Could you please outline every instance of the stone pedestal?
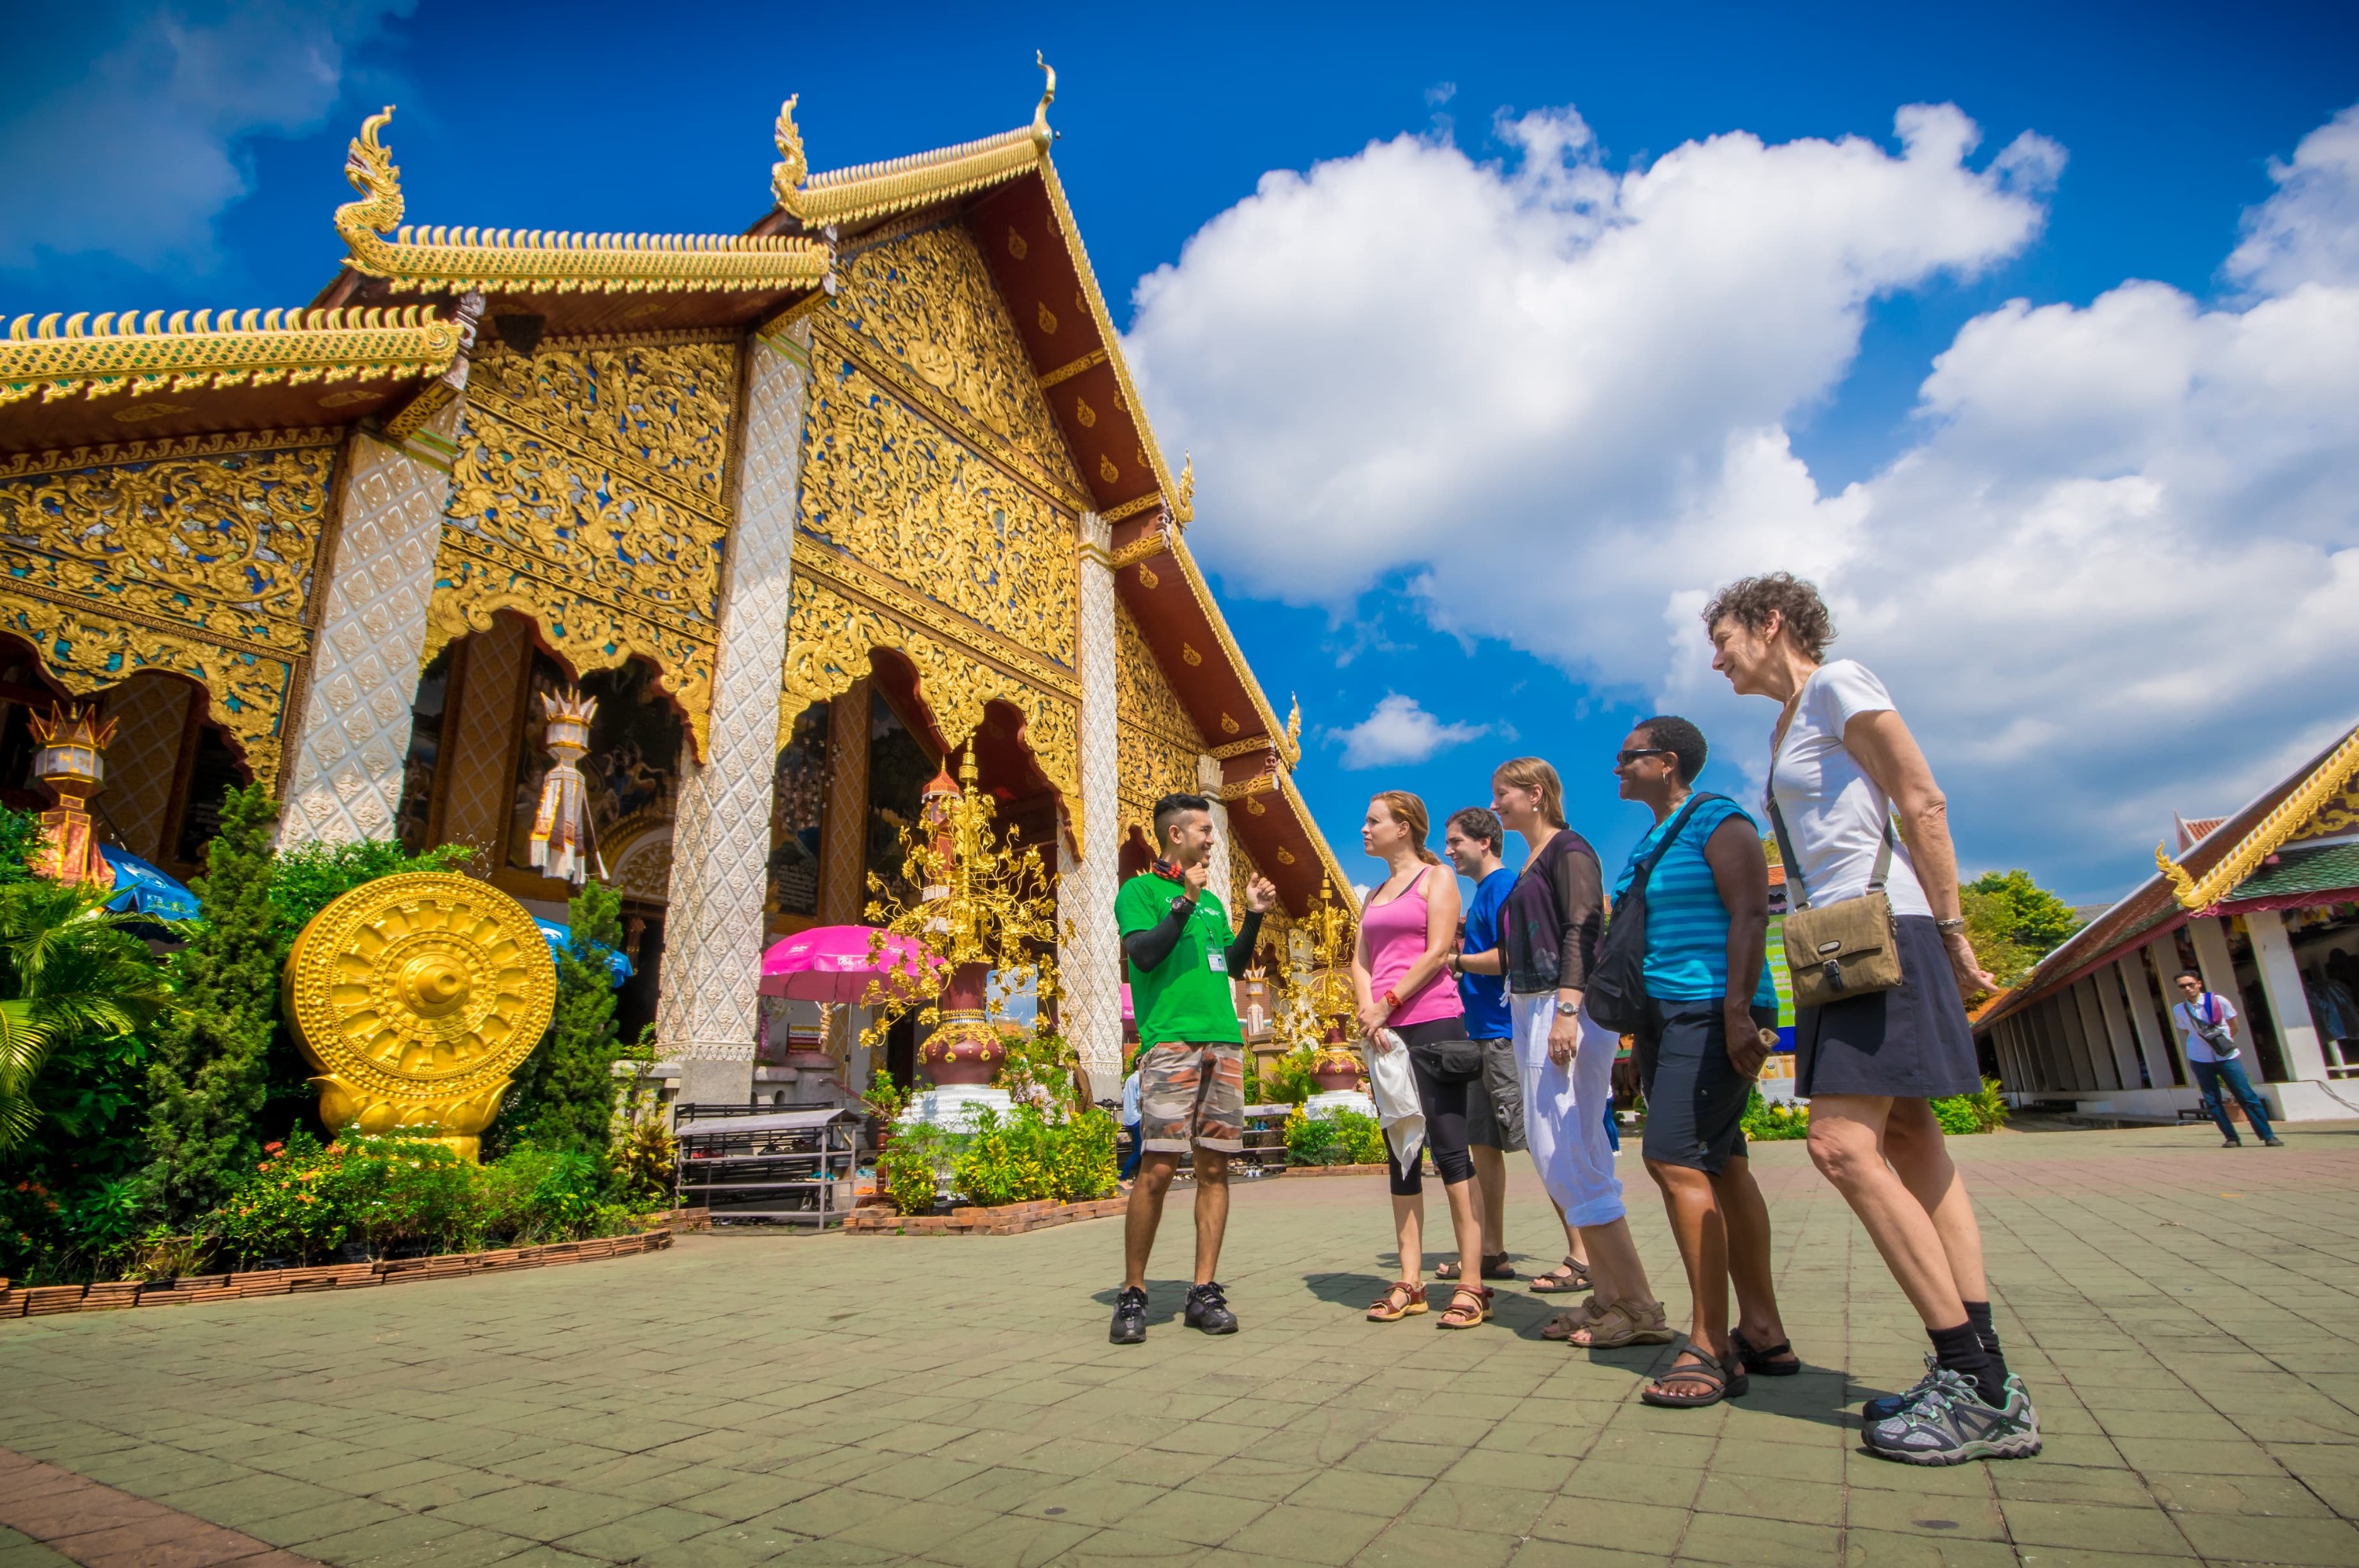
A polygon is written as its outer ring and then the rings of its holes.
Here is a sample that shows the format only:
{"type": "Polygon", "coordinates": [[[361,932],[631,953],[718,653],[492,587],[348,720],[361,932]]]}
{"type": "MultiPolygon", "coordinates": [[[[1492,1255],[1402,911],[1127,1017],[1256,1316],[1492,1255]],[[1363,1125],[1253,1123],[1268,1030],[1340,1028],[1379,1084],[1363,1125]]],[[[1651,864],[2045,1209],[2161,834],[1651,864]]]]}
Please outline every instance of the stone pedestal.
{"type": "Polygon", "coordinates": [[[1340,1110],[1349,1110],[1375,1119],[1379,1114],[1376,1105],[1367,1094],[1358,1088],[1324,1091],[1311,1095],[1304,1104],[1305,1115],[1314,1116],[1340,1110]]]}
{"type": "Polygon", "coordinates": [[[987,1105],[1004,1118],[1011,1113],[1015,1105],[1008,1091],[990,1084],[946,1084],[919,1089],[897,1121],[903,1125],[933,1125],[953,1133],[970,1133],[975,1129],[975,1109],[987,1105]]]}

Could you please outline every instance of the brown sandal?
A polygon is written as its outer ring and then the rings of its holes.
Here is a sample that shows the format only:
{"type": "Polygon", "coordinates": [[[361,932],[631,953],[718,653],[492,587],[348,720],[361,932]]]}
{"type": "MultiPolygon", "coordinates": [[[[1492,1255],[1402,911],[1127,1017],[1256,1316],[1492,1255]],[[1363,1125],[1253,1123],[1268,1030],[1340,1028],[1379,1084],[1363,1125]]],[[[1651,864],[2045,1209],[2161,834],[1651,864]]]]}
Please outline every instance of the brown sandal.
{"type": "Polygon", "coordinates": [[[1425,1313],[1428,1310],[1427,1293],[1424,1285],[1396,1281],[1388,1290],[1384,1297],[1370,1305],[1366,1314],[1367,1321],[1377,1323],[1394,1323],[1408,1315],[1425,1313]]]}
{"type": "Polygon", "coordinates": [[[1492,1316],[1495,1293],[1491,1288],[1462,1285],[1454,1290],[1451,1304],[1438,1321],[1437,1327],[1442,1329],[1469,1329],[1479,1326],[1492,1316]]]}
{"type": "MultiPolygon", "coordinates": [[[[1504,1251],[1482,1256],[1482,1275],[1486,1279],[1515,1279],[1516,1274],[1511,1263],[1510,1254],[1504,1251]]],[[[1460,1260],[1452,1259],[1438,1265],[1435,1270],[1436,1278],[1445,1280],[1454,1280],[1462,1277],[1460,1260]]]]}
{"type": "Polygon", "coordinates": [[[1536,1294],[1579,1293],[1593,1290],[1593,1280],[1586,1267],[1567,1256],[1558,1269],[1553,1269],[1534,1278],[1530,1288],[1536,1294]]]}
{"type": "Polygon", "coordinates": [[[1691,1345],[1683,1347],[1671,1367],[1640,1390],[1641,1400],[1650,1405],[1668,1408],[1703,1408],[1745,1393],[1746,1379],[1742,1372],[1733,1372],[1734,1361],[1725,1363],[1691,1345]],[[1697,1391],[1688,1393],[1672,1391],[1681,1384],[1697,1391]]]}
{"type": "Polygon", "coordinates": [[[1560,1342],[1569,1339],[1573,1332],[1592,1323],[1603,1309],[1593,1297],[1589,1301],[1555,1315],[1539,1330],[1540,1337],[1546,1340],[1560,1342]]]}
{"type": "Polygon", "coordinates": [[[1579,1348],[1616,1348],[1635,1345],[1658,1345],[1673,1343],[1679,1335],[1668,1326],[1660,1302],[1647,1303],[1642,1311],[1626,1302],[1616,1302],[1595,1312],[1589,1323],[1574,1330],[1567,1338],[1567,1344],[1579,1348]]]}

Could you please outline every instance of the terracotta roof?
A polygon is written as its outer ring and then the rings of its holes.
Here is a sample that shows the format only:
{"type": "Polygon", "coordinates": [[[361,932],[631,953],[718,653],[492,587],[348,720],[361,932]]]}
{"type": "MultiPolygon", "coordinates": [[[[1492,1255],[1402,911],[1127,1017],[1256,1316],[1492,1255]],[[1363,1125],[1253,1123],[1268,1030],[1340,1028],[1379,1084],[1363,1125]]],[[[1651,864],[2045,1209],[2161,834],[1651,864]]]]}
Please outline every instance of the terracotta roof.
{"type": "Polygon", "coordinates": [[[2221,824],[2226,819],[2219,816],[2190,818],[2175,814],[2174,821],[2177,833],[2179,853],[2183,854],[2221,824]]]}

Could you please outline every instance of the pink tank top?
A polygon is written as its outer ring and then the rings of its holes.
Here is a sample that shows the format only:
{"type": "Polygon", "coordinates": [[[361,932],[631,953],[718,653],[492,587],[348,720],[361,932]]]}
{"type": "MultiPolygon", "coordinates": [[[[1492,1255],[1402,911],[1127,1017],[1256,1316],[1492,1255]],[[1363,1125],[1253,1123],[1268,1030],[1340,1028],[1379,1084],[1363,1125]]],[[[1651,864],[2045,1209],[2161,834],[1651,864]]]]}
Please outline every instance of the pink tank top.
{"type": "MultiPolygon", "coordinates": [[[[1429,909],[1424,885],[1434,868],[1429,866],[1420,871],[1407,889],[1387,902],[1365,907],[1361,923],[1369,947],[1372,990],[1379,998],[1399,982],[1426,950],[1429,909]]],[[[1417,992],[1403,996],[1387,1021],[1397,1027],[1462,1017],[1463,1008],[1456,985],[1446,969],[1440,969],[1417,992]]]]}

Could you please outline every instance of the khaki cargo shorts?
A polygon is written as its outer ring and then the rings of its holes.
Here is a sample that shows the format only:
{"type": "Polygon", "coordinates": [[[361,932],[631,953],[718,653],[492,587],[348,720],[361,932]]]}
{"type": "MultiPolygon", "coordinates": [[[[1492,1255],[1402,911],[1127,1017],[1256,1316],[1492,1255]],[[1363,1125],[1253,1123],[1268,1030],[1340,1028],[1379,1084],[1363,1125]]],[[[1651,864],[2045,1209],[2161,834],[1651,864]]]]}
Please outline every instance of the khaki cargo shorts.
{"type": "Polygon", "coordinates": [[[1141,1149],[1146,1151],[1186,1152],[1192,1145],[1217,1151],[1240,1152],[1244,1146],[1243,1047],[1237,1044],[1170,1042],[1144,1049],[1138,1059],[1141,1149]]]}

